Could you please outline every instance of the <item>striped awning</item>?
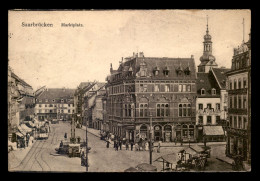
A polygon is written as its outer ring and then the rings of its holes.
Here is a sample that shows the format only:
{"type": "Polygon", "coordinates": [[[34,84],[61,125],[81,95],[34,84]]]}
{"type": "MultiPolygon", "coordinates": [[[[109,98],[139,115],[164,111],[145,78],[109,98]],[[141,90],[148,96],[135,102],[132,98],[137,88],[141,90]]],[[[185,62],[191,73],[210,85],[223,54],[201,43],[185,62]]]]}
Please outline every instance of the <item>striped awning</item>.
{"type": "Polygon", "coordinates": [[[32,129],[28,127],[24,124],[21,124],[21,128],[24,130],[25,130],[26,133],[31,132],[32,132],[32,129]]]}
{"type": "Polygon", "coordinates": [[[22,138],[23,137],[25,136],[21,133],[19,132],[16,132],[16,135],[22,138]]]}
{"type": "Polygon", "coordinates": [[[213,136],[217,136],[224,135],[224,132],[222,126],[203,126],[203,131],[204,135],[213,136]]]}
{"type": "Polygon", "coordinates": [[[18,126],[19,133],[20,132],[22,135],[26,135],[27,131],[26,133],[26,129],[25,131],[21,126],[18,126]]]}

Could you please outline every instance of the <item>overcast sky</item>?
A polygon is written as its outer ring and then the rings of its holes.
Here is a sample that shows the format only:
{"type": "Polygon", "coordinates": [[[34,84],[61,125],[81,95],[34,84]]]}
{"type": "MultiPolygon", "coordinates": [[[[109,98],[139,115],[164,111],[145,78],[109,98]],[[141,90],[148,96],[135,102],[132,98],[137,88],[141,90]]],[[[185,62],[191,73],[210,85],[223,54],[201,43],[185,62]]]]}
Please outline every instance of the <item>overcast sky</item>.
{"type": "Polygon", "coordinates": [[[114,69],[117,69],[121,58],[132,56],[134,51],[144,52],[145,57],[155,57],[188,58],[194,55],[196,66],[200,63],[199,59],[203,52],[203,37],[206,32],[207,14],[209,18],[209,33],[212,37],[213,47],[213,54],[219,67],[223,66],[230,68],[234,48],[241,44],[243,39],[243,17],[245,21],[245,41],[248,41],[251,24],[251,12],[247,10],[150,10],[142,11],[119,10],[115,11],[79,11],[29,12],[23,11],[9,12],[9,64],[16,74],[23,79],[35,89],[45,85],[50,88],[75,88],[82,82],[97,80],[103,82],[109,73],[110,63],[112,63],[114,69]],[[52,23],[54,27],[22,27],[22,22],[29,23],[52,23]],[[84,27],[61,27],[61,23],[81,23],[84,27]]]}

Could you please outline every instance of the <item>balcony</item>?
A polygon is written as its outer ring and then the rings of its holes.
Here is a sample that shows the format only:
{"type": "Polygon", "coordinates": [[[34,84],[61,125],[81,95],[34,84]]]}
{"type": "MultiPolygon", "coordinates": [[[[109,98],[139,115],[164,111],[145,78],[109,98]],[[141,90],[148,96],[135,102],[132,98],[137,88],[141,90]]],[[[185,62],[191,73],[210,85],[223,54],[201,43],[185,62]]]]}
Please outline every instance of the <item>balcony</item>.
{"type": "Polygon", "coordinates": [[[241,109],[237,108],[229,108],[228,111],[229,114],[236,114],[243,115],[247,115],[248,111],[247,113],[247,109],[243,109],[239,108],[241,109]]]}
{"type": "Polygon", "coordinates": [[[246,129],[235,128],[227,127],[226,128],[226,129],[229,135],[230,134],[240,136],[247,137],[248,136],[247,131],[246,129]]]}
{"type": "Polygon", "coordinates": [[[228,94],[231,95],[244,94],[246,94],[248,89],[246,88],[242,88],[240,89],[228,90],[228,94]]]}
{"type": "Polygon", "coordinates": [[[197,114],[200,115],[212,115],[219,114],[222,112],[218,109],[216,109],[216,110],[212,108],[211,109],[209,108],[205,108],[204,110],[200,109],[201,110],[197,110],[197,114]]]}

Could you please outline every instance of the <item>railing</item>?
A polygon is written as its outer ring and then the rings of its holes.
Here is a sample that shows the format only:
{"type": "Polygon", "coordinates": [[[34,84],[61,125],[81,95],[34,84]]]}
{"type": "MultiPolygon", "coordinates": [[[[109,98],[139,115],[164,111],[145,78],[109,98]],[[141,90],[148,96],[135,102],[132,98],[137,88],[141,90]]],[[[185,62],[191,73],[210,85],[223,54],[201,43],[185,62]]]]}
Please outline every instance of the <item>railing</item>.
{"type": "Polygon", "coordinates": [[[215,114],[219,114],[222,112],[218,109],[216,109],[216,110],[212,108],[212,109],[207,108],[203,110],[202,109],[198,110],[197,109],[197,114],[201,114],[202,115],[207,114],[205,115],[209,114],[210,115],[215,114]]]}

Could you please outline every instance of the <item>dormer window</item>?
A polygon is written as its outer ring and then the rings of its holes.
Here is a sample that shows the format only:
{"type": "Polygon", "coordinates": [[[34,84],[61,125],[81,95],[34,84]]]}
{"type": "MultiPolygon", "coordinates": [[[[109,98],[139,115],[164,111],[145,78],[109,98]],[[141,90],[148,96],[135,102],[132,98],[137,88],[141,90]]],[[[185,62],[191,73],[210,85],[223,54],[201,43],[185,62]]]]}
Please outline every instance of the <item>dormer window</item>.
{"type": "Polygon", "coordinates": [[[201,95],[205,95],[205,89],[203,87],[201,90],[201,95]]]}
{"type": "Polygon", "coordinates": [[[216,95],[216,89],[214,87],[211,91],[212,95],[216,95]]]}
{"type": "Polygon", "coordinates": [[[48,99],[45,99],[45,102],[48,102],[48,99]]]}
{"type": "Polygon", "coordinates": [[[157,75],[158,77],[159,72],[157,69],[155,72],[156,77],[157,75]]]}
{"type": "Polygon", "coordinates": [[[169,75],[169,67],[167,65],[163,71],[164,75],[167,76],[169,75]]]}
{"type": "Polygon", "coordinates": [[[40,100],[39,98],[39,102],[42,102],[41,98],[40,100]]]}
{"type": "Polygon", "coordinates": [[[61,98],[61,102],[64,102],[63,98],[62,100],[61,98]]]}
{"type": "Polygon", "coordinates": [[[51,100],[54,102],[55,102],[55,99],[51,100]]]}
{"type": "Polygon", "coordinates": [[[141,70],[141,77],[147,76],[146,75],[146,71],[145,70],[141,70]]]}

